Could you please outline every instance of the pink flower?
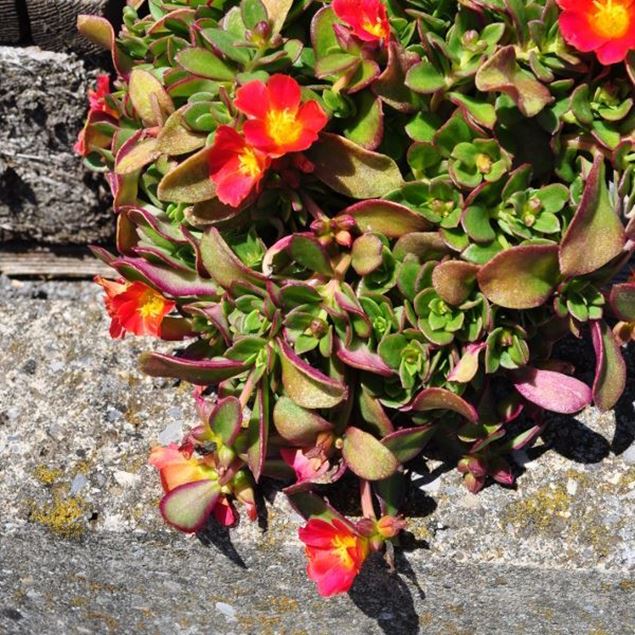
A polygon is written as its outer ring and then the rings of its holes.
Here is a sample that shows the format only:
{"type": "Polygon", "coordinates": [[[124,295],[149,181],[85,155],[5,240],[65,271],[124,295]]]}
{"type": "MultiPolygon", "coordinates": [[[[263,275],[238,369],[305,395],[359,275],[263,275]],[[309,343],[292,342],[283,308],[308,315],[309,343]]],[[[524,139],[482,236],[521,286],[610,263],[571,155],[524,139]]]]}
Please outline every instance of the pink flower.
{"type": "Polygon", "coordinates": [[[330,466],[328,461],[319,456],[312,457],[308,457],[306,451],[299,449],[282,448],[280,453],[284,461],[294,469],[298,483],[303,482],[314,482],[329,471],[330,466]]]}
{"type": "Polygon", "coordinates": [[[560,29],[565,40],[572,46],[582,52],[595,52],[601,64],[608,65],[623,61],[630,50],[635,49],[635,0],[555,0],[563,11],[559,19],[560,29]]]}

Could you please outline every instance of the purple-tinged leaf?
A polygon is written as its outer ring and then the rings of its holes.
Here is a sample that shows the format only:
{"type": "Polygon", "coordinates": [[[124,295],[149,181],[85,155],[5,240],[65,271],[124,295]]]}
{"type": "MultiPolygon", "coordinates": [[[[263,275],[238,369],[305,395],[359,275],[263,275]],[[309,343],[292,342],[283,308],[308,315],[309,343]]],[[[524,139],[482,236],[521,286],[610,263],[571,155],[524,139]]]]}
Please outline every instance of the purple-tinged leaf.
{"type": "Polygon", "coordinates": [[[541,434],[544,429],[544,425],[536,425],[513,438],[509,444],[509,450],[518,451],[528,446],[541,434]]]}
{"type": "Polygon", "coordinates": [[[402,260],[409,254],[413,254],[422,263],[439,258],[450,252],[439,233],[435,231],[433,232],[414,232],[403,235],[397,242],[393,250],[393,254],[397,259],[402,260]]]}
{"type": "Polygon", "coordinates": [[[182,262],[173,256],[167,251],[155,246],[142,245],[137,245],[130,250],[136,256],[138,256],[151,263],[159,266],[166,265],[168,269],[187,274],[191,274],[191,269],[182,262]]]}
{"type": "Polygon", "coordinates": [[[394,371],[386,364],[378,354],[371,352],[365,344],[357,344],[355,347],[347,348],[338,340],[336,347],[336,353],[339,359],[347,365],[355,368],[386,377],[390,377],[394,375],[394,371]]]}
{"type": "Polygon", "coordinates": [[[307,520],[311,518],[317,518],[329,522],[335,518],[341,521],[350,528],[354,529],[352,523],[338,512],[323,499],[310,491],[304,490],[294,490],[287,494],[289,501],[294,509],[307,520]]]}
{"type": "Polygon", "coordinates": [[[142,258],[135,258],[125,257],[113,261],[112,266],[126,278],[139,279],[150,284],[161,292],[176,298],[185,297],[207,296],[213,298],[219,298],[219,289],[213,281],[199,278],[194,272],[187,273],[164,268],[150,263],[142,258]]]}
{"type": "Polygon", "coordinates": [[[206,522],[216,503],[220,492],[220,487],[217,481],[207,480],[201,480],[184,484],[177,487],[164,496],[160,504],[160,511],[166,522],[181,531],[191,533],[201,529],[206,522]]]}
{"type": "Polygon", "coordinates": [[[603,320],[591,321],[591,333],[596,359],[595,375],[592,390],[594,403],[601,411],[607,411],[613,408],[623,393],[626,385],[627,373],[626,365],[621,352],[621,348],[612,331],[603,320]]]}
{"type": "Polygon", "coordinates": [[[592,168],[588,175],[580,204],[560,244],[559,261],[562,274],[567,277],[581,276],[595,271],[620,254],[626,241],[624,228],[611,203],[605,176],[604,156],[598,156],[595,160],[592,168]]]}
{"type": "Polygon", "coordinates": [[[383,438],[381,443],[393,453],[399,462],[403,464],[418,455],[435,433],[436,429],[432,424],[425,426],[418,426],[410,428],[401,429],[390,434],[383,438]]]}
{"type": "Polygon", "coordinates": [[[471,404],[461,397],[445,389],[433,387],[422,390],[414,399],[408,410],[419,412],[434,410],[449,410],[459,414],[473,423],[478,422],[478,414],[475,408],[471,404]]]}
{"type": "Polygon", "coordinates": [[[160,339],[167,341],[181,341],[189,337],[193,337],[197,334],[193,332],[191,323],[188,319],[165,316],[161,323],[159,334],[160,339]]]}
{"type": "Polygon", "coordinates": [[[367,150],[343,137],[330,133],[322,133],[319,140],[306,151],[307,158],[315,165],[315,176],[337,192],[358,199],[368,199],[381,197],[391,191],[400,188],[403,184],[403,179],[397,164],[388,156],[367,150]]]}
{"type": "Polygon", "coordinates": [[[353,217],[361,233],[374,232],[382,234],[389,238],[399,238],[414,232],[421,232],[432,228],[431,223],[421,215],[409,208],[394,202],[383,200],[366,200],[355,204],[343,210],[340,214],[353,217]]]}
{"type": "Polygon", "coordinates": [[[210,360],[193,360],[152,352],[145,352],[140,355],[140,368],[145,374],[156,377],[169,377],[186,381],[196,385],[214,385],[224,380],[238,375],[247,370],[248,366],[240,362],[218,357],[210,360]]]}
{"type": "Polygon", "coordinates": [[[277,431],[283,439],[299,447],[309,447],[313,445],[319,433],[332,430],[333,426],[330,422],[313,412],[299,406],[291,399],[285,396],[281,396],[276,403],[273,412],[273,421],[277,431]]]}
{"type": "Polygon", "coordinates": [[[432,281],[435,290],[441,298],[450,304],[457,306],[465,302],[471,293],[475,286],[476,276],[479,270],[479,266],[459,260],[449,260],[438,264],[433,270],[432,281]]]}
{"type": "Polygon", "coordinates": [[[213,431],[219,435],[225,445],[232,446],[241,430],[242,422],[242,408],[239,400],[235,397],[229,396],[218,401],[211,412],[209,419],[210,425],[213,431]]]}
{"type": "Polygon", "coordinates": [[[477,275],[480,288],[490,301],[502,307],[513,309],[528,309],[540,306],[551,296],[560,278],[558,266],[558,246],[554,244],[532,244],[513,247],[500,253],[482,267],[477,275]]]}
{"type": "Polygon", "coordinates": [[[592,400],[592,391],[588,386],[576,378],[560,373],[548,370],[537,369],[532,367],[526,367],[511,373],[512,380],[517,391],[527,400],[547,410],[564,414],[572,414],[578,412],[590,404],[592,400]]]}
{"type": "Polygon", "coordinates": [[[191,204],[206,201],[215,197],[215,186],[209,175],[209,167],[208,162],[209,148],[206,147],[184,160],[164,176],[158,186],[158,196],[163,200],[178,203],[186,203],[191,204]]]}
{"type": "Polygon", "coordinates": [[[217,303],[210,304],[201,302],[186,305],[182,307],[185,312],[201,315],[209,320],[216,328],[223,339],[227,347],[231,346],[232,340],[229,324],[225,315],[221,304],[217,303]]]}
{"type": "Polygon", "coordinates": [[[609,301],[612,310],[617,318],[624,321],[629,322],[635,321],[635,282],[629,282],[625,283],[613,285],[610,292],[609,301]]]}
{"type": "Polygon", "coordinates": [[[270,415],[270,393],[268,384],[264,381],[258,388],[256,394],[256,399],[248,427],[248,439],[247,462],[256,482],[258,482],[263,470],[267,453],[269,435],[270,415]]]}
{"type": "Polygon", "coordinates": [[[371,481],[381,480],[390,476],[399,468],[398,458],[374,436],[358,428],[351,426],[346,431],[343,442],[342,454],[349,468],[360,478],[371,481]]]}
{"type": "Polygon", "coordinates": [[[77,29],[82,35],[92,42],[111,52],[114,67],[121,76],[126,77],[133,64],[129,56],[119,49],[116,42],[116,36],[113,28],[109,21],[105,18],[94,15],[78,15],[77,20],[77,29]]]}
{"type": "Polygon", "coordinates": [[[292,258],[297,262],[311,271],[330,277],[333,273],[331,262],[326,250],[316,237],[312,235],[296,234],[292,238],[289,247],[289,251],[292,258]]]}
{"type": "Polygon", "coordinates": [[[311,366],[297,355],[284,340],[278,339],[282,370],[282,381],[287,394],[300,406],[311,409],[324,408],[331,408],[342,402],[346,397],[348,393],[346,386],[311,366]]]}
{"type": "Polygon", "coordinates": [[[238,258],[227,244],[218,230],[212,227],[202,236],[200,245],[202,260],[210,275],[224,288],[230,288],[237,283],[246,283],[259,287],[263,287],[266,279],[263,275],[249,268],[238,258]]]}
{"type": "Polygon", "coordinates": [[[388,61],[386,67],[381,74],[371,85],[371,90],[385,103],[401,112],[415,112],[418,108],[418,99],[408,87],[405,82],[407,72],[419,59],[418,55],[408,52],[395,41],[391,41],[388,48],[388,61]]]}
{"type": "Polygon", "coordinates": [[[142,207],[130,205],[121,208],[121,212],[125,213],[134,224],[141,227],[148,226],[151,228],[167,241],[171,243],[183,246],[187,245],[188,241],[185,236],[184,232],[184,228],[160,220],[157,216],[157,214],[150,210],[142,207]]]}

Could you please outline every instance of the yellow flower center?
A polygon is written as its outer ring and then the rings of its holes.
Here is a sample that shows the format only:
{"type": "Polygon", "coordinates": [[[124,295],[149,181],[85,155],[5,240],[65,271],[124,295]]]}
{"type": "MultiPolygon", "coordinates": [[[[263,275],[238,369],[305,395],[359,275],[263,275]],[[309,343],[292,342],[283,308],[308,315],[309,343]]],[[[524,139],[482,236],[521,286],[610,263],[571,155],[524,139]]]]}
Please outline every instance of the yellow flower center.
{"type": "Polygon", "coordinates": [[[348,569],[354,568],[355,564],[348,551],[350,549],[356,547],[357,538],[352,535],[338,535],[333,538],[331,545],[333,550],[340,560],[343,566],[348,569]]]}
{"type": "Polygon", "coordinates": [[[386,37],[386,30],[380,18],[377,18],[374,23],[367,18],[363,23],[362,28],[367,32],[375,36],[375,37],[382,38],[386,37]]]}
{"type": "Polygon", "coordinates": [[[283,110],[272,110],[267,113],[266,120],[266,128],[268,136],[278,145],[296,142],[302,131],[302,124],[296,119],[296,112],[285,109],[283,110]]]}
{"type": "Polygon", "coordinates": [[[240,172],[251,177],[255,177],[260,174],[262,170],[257,156],[252,148],[245,148],[239,157],[239,168],[240,172]]]}
{"type": "Polygon", "coordinates": [[[624,36],[628,32],[631,22],[631,17],[629,11],[628,5],[621,0],[594,0],[593,4],[596,10],[591,19],[592,26],[597,34],[608,39],[618,39],[624,36]]]}
{"type": "Polygon", "coordinates": [[[154,318],[160,316],[163,311],[165,304],[164,298],[152,291],[147,291],[142,296],[138,311],[143,318],[154,318]]]}

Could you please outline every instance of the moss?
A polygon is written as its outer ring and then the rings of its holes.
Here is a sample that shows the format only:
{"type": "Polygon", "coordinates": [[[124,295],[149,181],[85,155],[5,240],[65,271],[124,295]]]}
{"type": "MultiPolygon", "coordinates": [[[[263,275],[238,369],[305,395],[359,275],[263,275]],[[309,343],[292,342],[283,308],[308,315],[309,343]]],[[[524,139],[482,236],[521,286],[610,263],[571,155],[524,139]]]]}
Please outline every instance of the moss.
{"type": "Polygon", "coordinates": [[[31,504],[30,520],[47,528],[55,534],[65,538],[80,538],[85,531],[85,526],[82,521],[87,509],[85,501],[80,497],[65,497],[59,492],[54,492],[52,503],[44,505],[31,504]]]}
{"type": "Polygon", "coordinates": [[[33,471],[34,477],[41,483],[45,485],[52,485],[60,479],[63,475],[63,471],[58,468],[53,468],[42,465],[37,465],[33,471]]]}
{"type": "Polygon", "coordinates": [[[558,518],[564,517],[570,510],[571,500],[564,485],[560,485],[554,488],[546,487],[541,488],[531,495],[508,506],[503,517],[503,522],[519,528],[532,527],[542,532],[546,532],[558,524],[558,518]]]}

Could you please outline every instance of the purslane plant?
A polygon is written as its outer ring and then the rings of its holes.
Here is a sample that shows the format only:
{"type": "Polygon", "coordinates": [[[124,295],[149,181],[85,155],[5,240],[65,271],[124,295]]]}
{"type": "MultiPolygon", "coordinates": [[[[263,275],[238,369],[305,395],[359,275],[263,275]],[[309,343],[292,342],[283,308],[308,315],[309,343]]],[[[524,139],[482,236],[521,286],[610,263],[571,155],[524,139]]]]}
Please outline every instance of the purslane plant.
{"type": "Polygon", "coordinates": [[[335,0],[331,3],[308,0],[128,0],[119,36],[102,17],[80,16],[80,32],[111,51],[116,78],[102,76],[89,96],[90,113],[75,147],[90,167],[108,174],[117,218],[116,255],[97,247],[94,252],[117,272],[117,281],[101,279],[113,337],[151,335],[179,343],[174,354],[144,353],[140,367],[151,375],[192,382],[200,421],[180,443],[152,449],[150,461],[159,471],[165,494],[159,507],[168,524],[193,533],[212,520],[232,527],[243,509],[252,520],[257,514],[255,488],[262,478],[276,479],[307,523],[299,532],[309,561],[307,571],[323,596],[348,591],[369,553],[396,542],[405,522],[400,513],[412,474],[431,456],[456,466],[473,493],[492,480],[511,486],[516,478],[511,452],[533,444],[548,423],[543,412],[575,413],[592,403],[604,411],[616,405],[627,380],[621,347],[635,338],[635,278],[611,284],[627,265],[635,245],[635,4],[629,0],[410,0],[335,0]],[[590,335],[597,357],[592,387],[576,378],[573,366],[554,357],[554,345],[564,337],[590,335]],[[326,500],[346,474],[358,479],[361,517],[352,522],[326,500]]]}

